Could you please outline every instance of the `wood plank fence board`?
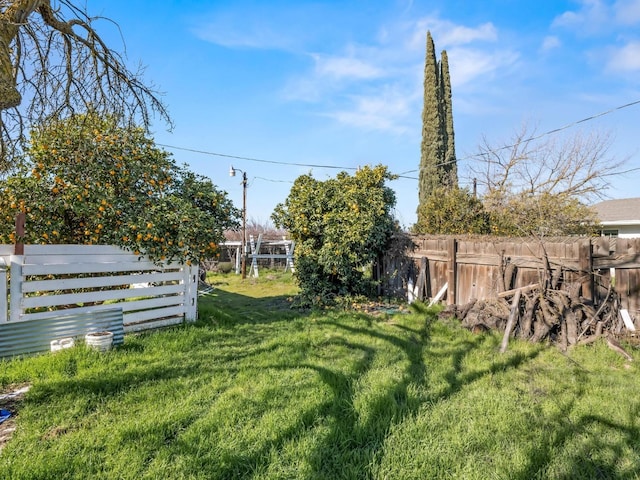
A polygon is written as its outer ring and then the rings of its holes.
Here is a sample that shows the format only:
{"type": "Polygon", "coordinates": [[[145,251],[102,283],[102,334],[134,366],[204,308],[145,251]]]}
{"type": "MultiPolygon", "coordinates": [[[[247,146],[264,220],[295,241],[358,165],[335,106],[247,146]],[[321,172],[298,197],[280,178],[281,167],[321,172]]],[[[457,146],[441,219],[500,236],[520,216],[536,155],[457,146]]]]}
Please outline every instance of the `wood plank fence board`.
{"type": "Polygon", "coordinates": [[[40,292],[58,290],[66,290],[84,288],[96,288],[129,285],[141,283],[152,283],[161,282],[180,281],[184,275],[179,271],[171,271],[163,273],[149,273],[142,277],[137,274],[128,275],[85,277],[79,278],[67,278],[47,280],[32,281],[25,283],[22,289],[23,293],[40,292]]]}
{"type": "MultiPolygon", "coordinates": [[[[565,283],[580,283],[582,296],[598,303],[604,298],[610,278],[609,268],[616,268],[616,290],[621,297],[622,302],[636,322],[636,326],[640,327],[640,239],[597,237],[570,237],[546,238],[541,242],[534,239],[483,237],[457,238],[455,257],[455,271],[451,270],[451,249],[448,245],[452,237],[440,236],[423,236],[411,235],[409,243],[414,246],[406,252],[407,258],[417,265],[422,257],[428,258],[429,281],[432,292],[438,291],[447,281],[451,287],[451,276],[456,275],[456,303],[462,304],[473,298],[491,298],[508,288],[507,283],[512,283],[511,288],[518,288],[539,282],[541,273],[544,267],[543,258],[546,251],[550,267],[555,270],[562,269],[565,283]],[[512,278],[502,278],[508,265],[514,274],[512,278]]],[[[395,271],[394,266],[384,259],[386,271],[395,271]]],[[[394,289],[401,283],[395,278],[394,289]]],[[[411,269],[405,269],[405,274],[410,274],[411,269]]]]}
{"type": "MultiPolygon", "coordinates": [[[[122,289],[118,290],[108,290],[77,293],[56,295],[43,295],[31,297],[23,297],[22,304],[23,308],[36,308],[41,307],[100,302],[111,300],[133,298],[143,296],[138,289],[122,289]]],[[[167,285],[169,286],[153,287],[145,289],[144,296],[159,296],[180,294],[185,289],[180,285],[167,285]]]]}

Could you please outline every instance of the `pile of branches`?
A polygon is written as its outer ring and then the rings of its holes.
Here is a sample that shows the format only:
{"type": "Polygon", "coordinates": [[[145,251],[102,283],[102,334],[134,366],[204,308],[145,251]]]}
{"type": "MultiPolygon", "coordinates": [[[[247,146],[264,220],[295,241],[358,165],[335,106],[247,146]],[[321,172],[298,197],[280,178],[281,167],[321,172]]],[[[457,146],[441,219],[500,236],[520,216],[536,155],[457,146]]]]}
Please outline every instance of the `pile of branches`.
{"type": "Polygon", "coordinates": [[[504,333],[501,351],[506,351],[508,339],[514,337],[534,342],[549,341],[564,351],[570,346],[591,343],[602,337],[606,338],[608,345],[629,360],[633,358],[624,351],[616,339],[625,327],[620,314],[620,297],[609,284],[605,298],[597,305],[581,295],[582,286],[580,282],[564,283],[565,270],[559,268],[553,271],[549,267],[540,274],[539,282],[528,286],[503,292],[493,299],[478,300],[474,299],[464,305],[452,305],[440,313],[441,318],[454,316],[460,320],[463,326],[477,333],[489,330],[496,330],[504,333]]]}

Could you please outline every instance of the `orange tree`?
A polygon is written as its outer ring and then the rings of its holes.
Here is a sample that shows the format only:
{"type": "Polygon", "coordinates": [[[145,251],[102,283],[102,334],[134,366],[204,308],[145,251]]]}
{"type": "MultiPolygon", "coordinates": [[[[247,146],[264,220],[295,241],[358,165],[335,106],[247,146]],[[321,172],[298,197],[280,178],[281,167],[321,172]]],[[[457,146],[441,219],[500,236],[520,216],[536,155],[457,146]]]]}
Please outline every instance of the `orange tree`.
{"type": "Polygon", "coordinates": [[[114,118],[98,116],[92,113],[48,122],[32,131],[29,148],[18,172],[0,182],[0,214],[4,220],[0,225],[0,243],[16,241],[13,229],[15,215],[20,212],[26,213],[25,243],[111,244],[120,246],[158,261],[185,260],[189,262],[212,257],[217,254],[217,243],[223,239],[223,230],[237,226],[238,210],[233,207],[225,192],[219,190],[207,179],[178,166],[168,153],[156,147],[140,128],[122,128],[114,118]]]}
{"type": "Polygon", "coordinates": [[[352,176],[343,171],[335,178],[320,182],[308,174],[297,178],[285,202],[277,206],[272,216],[275,226],[287,229],[296,244],[296,277],[300,288],[299,303],[304,306],[326,303],[336,296],[357,295],[367,295],[372,293],[372,283],[365,270],[383,251],[396,227],[391,211],[395,204],[395,194],[384,182],[392,177],[384,166],[363,167],[352,176]]]}

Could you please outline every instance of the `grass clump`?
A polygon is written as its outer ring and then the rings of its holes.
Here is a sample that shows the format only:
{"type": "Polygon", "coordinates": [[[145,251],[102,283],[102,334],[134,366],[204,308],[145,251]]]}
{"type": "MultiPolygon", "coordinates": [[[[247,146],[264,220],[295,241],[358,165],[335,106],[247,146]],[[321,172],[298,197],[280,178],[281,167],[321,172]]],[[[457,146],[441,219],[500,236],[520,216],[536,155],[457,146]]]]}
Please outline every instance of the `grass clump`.
{"type": "Polygon", "coordinates": [[[31,383],[19,413],[16,433],[0,454],[0,478],[39,478],[366,479],[409,478],[504,479],[640,478],[640,428],[637,420],[640,407],[637,365],[626,362],[603,344],[577,348],[565,355],[543,345],[513,342],[506,354],[498,354],[500,334],[474,335],[450,322],[438,322],[432,309],[419,308],[411,313],[372,315],[361,311],[335,310],[302,313],[290,308],[290,299],[297,291],[289,274],[261,272],[261,278],[242,281],[234,274],[210,276],[207,281],[215,286],[211,295],[200,298],[198,323],[127,337],[122,348],[102,354],[82,348],[0,363],[0,384],[31,383]]]}

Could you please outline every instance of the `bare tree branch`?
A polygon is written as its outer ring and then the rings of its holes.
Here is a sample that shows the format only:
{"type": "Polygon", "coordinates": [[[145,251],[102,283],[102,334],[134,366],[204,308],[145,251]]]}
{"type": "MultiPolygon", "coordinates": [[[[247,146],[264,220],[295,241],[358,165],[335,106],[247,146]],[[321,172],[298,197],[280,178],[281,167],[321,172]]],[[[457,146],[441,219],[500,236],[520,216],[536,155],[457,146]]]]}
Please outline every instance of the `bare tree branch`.
{"type": "Polygon", "coordinates": [[[586,135],[579,134],[561,141],[547,140],[541,141],[524,126],[516,134],[508,145],[496,147],[485,140],[479,148],[478,158],[483,159],[478,166],[470,168],[484,195],[499,193],[540,195],[542,194],[570,196],[586,202],[602,197],[609,184],[607,179],[612,173],[620,171],[627,159],[618,160],[609,154],[611,135],[594,132],[586,135]]]}
{"type": "Polygon", "coordinates": [[[615,172],[620,173],[626,159],[618,160],[609,154],[611,138],[608,134],[592,133],[587,135],[581,134],[559,140],[555,137],[542,139],[524,126],[514,136],[508,145],[495,147],[485,140],[479,149],[480,162],[471,169],[477,180],[485,209],[490,214],[493,233],[544,236],[577,233],[591,233],[597,224],[595,213],[588,206],[593,200],[604,197],[609,184],[609,176],[615,172]]]}
{"type": "Polygon", "coordinates": [[[89,110],[116,115],[123,123],[141,124],[148,128],[154,115],[158,115],[170,125],[169,115],[157,92],[143,81],[141,68],[130,70],[121,54],[107,45],[95,29],[94,24],[100,17],[91,18],[85,10],[72,0],[0,0],[0,159],[0,173],[7,170],[10,156],[16,152],[27,133],[25,129],[52,116],[63,116],[89,110]]]}

